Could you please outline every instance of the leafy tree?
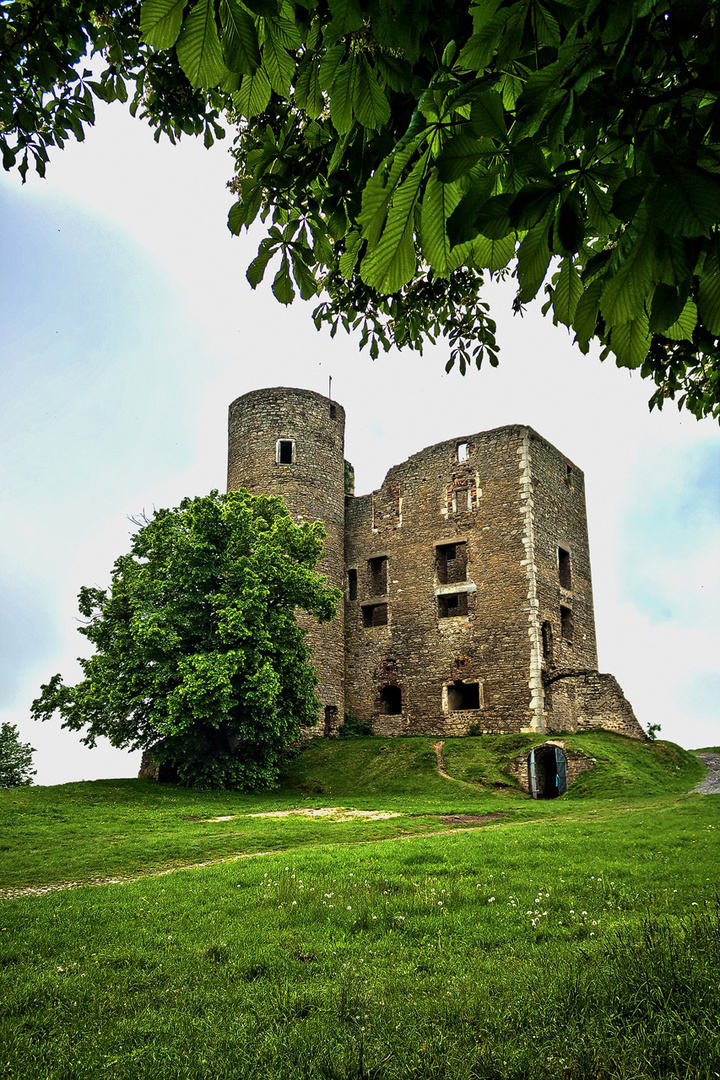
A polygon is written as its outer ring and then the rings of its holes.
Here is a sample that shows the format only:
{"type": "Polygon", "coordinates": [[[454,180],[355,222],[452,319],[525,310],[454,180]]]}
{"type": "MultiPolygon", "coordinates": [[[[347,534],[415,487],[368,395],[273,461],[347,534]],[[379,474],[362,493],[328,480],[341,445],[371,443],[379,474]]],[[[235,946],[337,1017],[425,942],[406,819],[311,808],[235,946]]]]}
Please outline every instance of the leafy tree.
{"type": "Polygon", "coordinates": [[[6,788],[33,785],[32,777],[36,774],[36,770],[32,769],[32,755],[36,750],[28,743],[20,743],[17,726],[4,722],[0,727],[0,787],[6,788]]]}
{"type": "Polygon", "coordinates": [[[261,217],[267,229],[247,276],[255,288],[274,258],[273,293],[283,303],[320,296],[315,323],[358,328],[373,354],[394,344],[419,348],[444,333],[452,346],[448,367],[497,362],[495,327],[481,293],[485,279],[510,274],[517,278],[516,310],[540,296],[554,321],[570,328],[584,353],[596,342],[606,356],[656,382],[651,406],[674,398],[697,416],[720,415],[720,12],[705,0],[146,0],[138,5],[113,5],[94,20],[88,5],[19,0],[2,6],[8,26],[3,62],[18,66],[20,81],[8,73],[0,119],[6,164],[31,153],[44,170],[47,146],[92,120],[92,95],[124,99],[135,82],[131,108],[173,139],[182,131],[203,132],[207,143],[219,134],[223,110],[235,128],[236,193],[228,225],[236,233],[261,217]],[[76,72],[85,43],[107,55],[108,66],[97,81],[76,72]],[[37,44],[47,45],[52,63],[37,57],[37,44]]]}
{"type": "Polygon", "coordinates": [[[32,707],[33,718],[45,720],[58,710],[66,728],[85,731],[83,742],[92,747],[101,734],[118,748],[151,749],[156,760],[169,764],[185,785],[255,790],[274,785],[284,747],[298,737],[302,726],[316,723],[319,705],[313,692],[317,680],[294,612],[300,608],[324,622],[332,618],[339,594],[314,572],[322,551],[324,532],[321,523],[294,525],[281,500],[239,492],[184,500],[177,509],[159,511],[133,536],[130,553],[115,561],[110,590],[82,588],[78,606],[88,622],[79,630],[97,649],[89,659],[80,659],[85,679],[72,688],[64,685],[60,675],[54,675],[32,707]]]}

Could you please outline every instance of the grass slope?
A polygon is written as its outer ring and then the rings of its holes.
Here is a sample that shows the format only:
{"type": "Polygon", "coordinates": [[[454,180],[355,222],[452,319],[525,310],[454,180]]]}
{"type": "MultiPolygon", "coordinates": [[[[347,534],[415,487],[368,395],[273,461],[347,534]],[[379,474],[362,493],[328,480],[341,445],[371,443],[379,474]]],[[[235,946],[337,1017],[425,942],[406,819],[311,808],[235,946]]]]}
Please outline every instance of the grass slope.
{"type": "Polygon", "coordinates": [[[509,759],[541,740],[519,736],[446,740],[443,751],[451,781],[439,776],[432,738],[362,739],[335,742],[317,741],[295,758],[278,791],[252,796],[229,792],[203,792],[134,780],[100,781],[0,791],[0,889],[133,876],[175,866],[262,852],[289,850],[320,842],[357,843],[446,829],[439,815],[502,813],[515,820],[568,814],[579,800],[601,806],[619,798],[669,797],[692,788],[706,771],[698,759],[670,743],[645,743],[605,733],[571,737],[567,743],[596,759],[597,765],[572,785],[566,797],[547,803],[533,802],[503,770],[509,759]],[[280,810],[338,805],[388,811],[403,815],[383,820],[340,822],[291,816],[283,818],[250,816],[280,810]]]}
{"type": "Polygon", "coordinates": [[[166,866],[282,849],[273,854],[116,884],[0,899],[0,1078],[32,1080],[477,1080],[717,1080],[720,1074],[719,982],[720,798],[687,794],[705,772],[698,760],[669,743],[639,744],[615,735],[588,734],[567,739],[598,762],[562,799],[537,804],[509,783],[504,764],[534,740],[447,740],[443,749],[450,781],[438,777],[431,739],[314,744],[293,763],[280,790],[264,797],[198,792],[131,781],[109,781],[0,792],[0,874],[15,886],[104,877],[111,866],[128,877],[166,866]],[[249,817],[253,813],[340,804],[399,812],[401,816],[376,822],[249,817]],[[484,814],[499,809],[503,820],[449,830],[438,814],[484,814]]]}

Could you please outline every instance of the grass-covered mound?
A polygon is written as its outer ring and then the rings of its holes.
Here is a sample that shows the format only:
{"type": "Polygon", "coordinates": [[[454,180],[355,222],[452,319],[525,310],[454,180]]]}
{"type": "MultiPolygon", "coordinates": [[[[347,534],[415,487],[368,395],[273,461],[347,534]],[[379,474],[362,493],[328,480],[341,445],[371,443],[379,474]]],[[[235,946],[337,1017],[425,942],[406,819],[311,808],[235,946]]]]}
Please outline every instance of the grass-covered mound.
{"type": "Polygon", "coordinates": [[[692,754],[671,742],[643,742],[616,734],[598,731],[574,735],[542,736],[526,735],[450,738],[444,740],[442,750],[446,771],[457,783],[439,776],[434,746],[439,740],[431,736],[388,739],[364,738],[333,742],[324,739],[311,742],[299,755],[283,776],[283,790],[302,796],[362,800],[388,795],[420,798],[425,803],[434,800],[448,812],[469,803],[530,799],[507,769],[508,764],[549,738],[556,738],[593,760],[596,767],[585,772],[569,789],[568,798],[591,796],[607,799],[688,791],[705,776],[705,766],[692,754]]]}

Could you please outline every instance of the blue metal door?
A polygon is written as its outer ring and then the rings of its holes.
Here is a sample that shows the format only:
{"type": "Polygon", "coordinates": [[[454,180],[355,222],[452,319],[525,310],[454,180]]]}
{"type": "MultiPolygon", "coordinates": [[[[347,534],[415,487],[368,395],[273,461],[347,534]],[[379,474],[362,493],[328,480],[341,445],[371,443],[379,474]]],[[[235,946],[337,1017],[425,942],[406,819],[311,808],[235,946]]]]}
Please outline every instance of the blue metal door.
{"type": "Polygon", "coordinates": [[[559,797],[567,791],[568,782],[567,781],[567,761],[563,752],[559,747],[555,747],[555,756],[557,775],[557,793],[559,797]]]}
{"type": "Polygon", "coordinates": [[[530,792],[533,799],[537,799],[536,767],[535,762],[535,750],[533,749],[530,754],[529,760],[530,780],[530,792]]]}

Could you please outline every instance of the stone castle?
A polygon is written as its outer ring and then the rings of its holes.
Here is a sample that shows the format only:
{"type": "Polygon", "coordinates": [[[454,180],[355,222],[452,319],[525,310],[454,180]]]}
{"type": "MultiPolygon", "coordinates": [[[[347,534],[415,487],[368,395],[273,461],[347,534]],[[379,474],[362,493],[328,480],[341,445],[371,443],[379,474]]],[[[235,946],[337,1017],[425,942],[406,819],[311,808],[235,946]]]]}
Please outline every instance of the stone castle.
{"type": "Polygon", "coordinates": [[[303,389],[275,388],[247,393],[230,404],[228,488],[283,497],[295,521],[322,521],[328,534],[320,571],[345,594],[336,618],[329,624],[306,623],[319,679],[317,693],[323,709],[313,734],[334,737],[346,713],[371,724],[380,736],[569,732],[599,727],[643,739],[644,734],[614,677],[598,672],[583,472],[528,426],[515,425],[458,437],[429,447],[389,470],[381,489],[360,497],[352,493],[352,467],[344,458],[344,408],[327,397],[303,389]]]}

